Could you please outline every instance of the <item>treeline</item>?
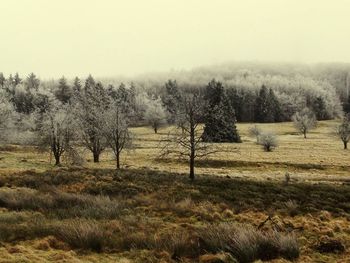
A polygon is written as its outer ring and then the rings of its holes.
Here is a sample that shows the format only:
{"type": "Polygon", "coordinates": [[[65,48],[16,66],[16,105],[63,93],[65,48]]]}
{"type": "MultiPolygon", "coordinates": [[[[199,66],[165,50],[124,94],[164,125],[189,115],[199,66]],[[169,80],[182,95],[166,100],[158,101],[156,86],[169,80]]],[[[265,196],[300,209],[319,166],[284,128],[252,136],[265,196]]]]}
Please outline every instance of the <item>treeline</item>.
{"type": "Polygon", "coordinates": [[[288,83],[280,83],[284,79],[292,82],[297,81],[301,87],[311,85],[315,88],[320,85],[330,86],[336,92],[342,103],[346,103],[349,97],[350,81],[350,63],[344,63],[301,64],[293,63],[275,63],[253,62],[233,62],[222,64],[195,68],[191,70],[174,71],[154,74],[148,74],[140,77],[140,81],[154,84],[158,82],[163,83],[167,78],[177,79],[180,83],[204,84],[209,78],[214,78],[224,83],[229,88],[230,83],[237,84],[239,83],[252,88],[260,88],[263,80],[268,87],[275,82],[280,90],[288,89],[288,83]],[[318,82],[316,83],[307,83],[311,80],[318,82]],[[248,77],[247,85],[243,84],[248,77]],[[268,86],[266,81],[270,82],[268,86]]]}
{"type": "Polygon", "coordinates": [[[137,89],[132,82],[127,88],[122,82],[118,87],[111,85],[105,86],[90,75],[83,83],[77,77],[70,85],[63,76],[54,86],[44,86],[32,72],[24,81],[19,79],[18,84],[5,78],[2,84],[2,90],[0,98],[0,115],[2,128],[12,136],[13,142],[20,143],[17,139],[26,134],[33,135],[26,138],[26,143],[49,149],[55,159],[56,166],[60,164],[62,155],[70,157],[75,162],[80,159],[76,151],[77,146],[83,146],[92,153],[94,163],[98,162],[102,152],[109,148],[114,151],[118,169],[120,165],[120,155],[124,148],[129,147],[133,140],[128,127],[147,124],[152,127],[156,134],[161,126],[165,124],[170,124],[182,129],[182,137],[177,148],[184,146],[189,151],[192,160],[201,155],[206,154],[207,145],[199,146],[204,142],[240,142],[240,138],[235,125],[236,121],[235,112],[229,100],[226,90],[221,83],[214,80],[210,81],[204,90],[192,89],[179,89],[176,81],[169,80],[164,86],[164,92],[160,95],[148,93],[137,89]],[[199,123],[204,123],[204,132],[199,132],[199,123]]]}
{"type": "MultiPolygon", "coordinates": [[[[147,87],[138,81],[134,82],[114,84],[106,84],[96,80],[90,75],[83,81],[77,77],[69,82],[64,76],[56,82],[43,82],[33,73],[23,79],[17,74],[6,78],[0,73],[0,120],[1,136],[11,143],[25,143],[38,146],[51,152],[58,166],[61,161],[61,157],[65,156],[70,159],[72,164],[77,164],[83,161],[76,149],[83,147],[91,152],[94,162],[99,162],[100,156],[108,147],[115,155],[117,169],[120,167],[120,156],[123,150],[131,146],[133,137],[129,130],[132,126],[149,125],[156,134],[162,125],[172,125],[177,128],[166,141],[167,145],[162,148],[162,156],[187,156],[190,166],[190,179],[194,179],[194,160],[219,150],[210,143],[238,143],[242,141],[236,126],[236,121],[278,122],[292,119],[305,137],[308,130],[314,127],[316,120],[329,119],[342,114],[334,89],[326,89],[318,82],[301,77],[293,80],[280,77],[263,77],[262,85],[258,88],[247,85],[261,76],[239,76],[235,81],[223,82],[213,79],[203,85],[187,83],[179,83],[175,80],[168,80],[160,86],[147,87]]],[[[276,147],[271,134],[259,133],[259,141],[264,142],[267,150],[276,147]]],[[[340,134],[348,141],[348,122],[344,122],[345,127],[340,134]]]]}
{"type": "MultiPolygon", "coordinates": [[[[219,81],[224,87],[228,102],[234,110],[236,120],[240,122],[273,122],[290,121],[293,114],[307,107],[314,111],[318,120],[326,120],[341,116],[343,111],[350,112],[350,103],[341,103],[336,91],[329,83],[302,76],[263,75],[259,72],[254,74],[246,71],[234,71],[230,78],[224,74],[225,79],[219,81]]],[[[205,88],[210,79],[202,80],[202,76],[197,78],[195,73],[190,80],[185,73],[179,77],[181,83],[176,80],[171,80],[161,83],[157,80],[151,78],[147,80],[136,78],[135,82],[130,82],[128,86],[123,83],[108,84],[104,81],[96,81],[97,85],[106,90],[106,95],[114,99],[122,98],[132,105],[134,113],[133,120],[133,125],[143,125],[157,114],[161,120],[152,120],[163,124],[165,119],[170,123],[174,123],[174,113],[177,100],[185,90],[199,91],[205,94],[205,88]]],[[[7,95],[17,113],[29,114],[37,109],[42,109],[50,96],[54,96],[58,100],[64,104],[68,102],[73,103],[72,98],[82,91],[82,86],[86,86],[79,78],[69,81],[63,77],[56,82],[42,82],[32,73],[23,80],[17,73],[6,78],[0,72],[0,86],[7,95]]],[[[86,81],[91,81],[91,76],[86,81]]],[[[224,77],[218,75],[219,79],[224,77]]]]}
{"type": "Polygon", "coordinates": [[[135,84],[155,93],[162,92],[164,84],[169,78],[177,80],[181,87],[186,86],[196,88],[204,88],[210,79],[214,78],[222,83],[228,91],[232,90],[233,95],[236,99],[235,106],[236,114],[238,120],[247,122],[258,121],[255,117],[255,103],[263,84],[268,89],[272,89],[280,104],[282,113],[281,120],[285,121],[289,121],[294,113],[308,107],[315,111],[318,119],[332,119],[342,115],[343,111],[350,112],[350,102],[349,98],[350,84],[350,64],[320,64],[316,65],[286,64],[246,63],[230,63],[214,66],[202,67],[186,71],[174,71],[163,73],[145,75],[134,79],[135,84]]]}

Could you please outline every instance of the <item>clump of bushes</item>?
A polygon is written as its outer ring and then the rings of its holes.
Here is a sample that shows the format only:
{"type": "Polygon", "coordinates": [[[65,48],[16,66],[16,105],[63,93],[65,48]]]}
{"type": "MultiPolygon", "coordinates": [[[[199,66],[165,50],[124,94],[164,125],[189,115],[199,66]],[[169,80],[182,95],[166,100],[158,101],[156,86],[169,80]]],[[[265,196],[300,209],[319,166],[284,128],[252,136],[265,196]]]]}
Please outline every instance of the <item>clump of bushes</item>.
{"type": "Polygon", "coordinates": [[[277,137],[274,133],[268,132],[263,132],[265,133],[261,133],[259,136],[258,144],[262,146],[264,150],[264,151],[269,152],[271,151],[278,146],[277,137]]]}
{"type": "Polygon", "coordinates": [[[250,127],[248,131],[248,132],[251,137],[255,137],[256,138],[256,142],[258,145],[259,141],[259,136],[261,135],[262,131],[257,125],[253,125],[255,126],[250,127]]]}
{"type": "Polygon", "coordinates": [[[256,138],[256,142],[257,144],[262,146],[265,151],[269,152],[273,150],[274,148],[278,147],[277,135],[272,132],[265,131],[261,130],[261,128],[256,125],[254,126],[249,128],[249,135],[256,138]]]}

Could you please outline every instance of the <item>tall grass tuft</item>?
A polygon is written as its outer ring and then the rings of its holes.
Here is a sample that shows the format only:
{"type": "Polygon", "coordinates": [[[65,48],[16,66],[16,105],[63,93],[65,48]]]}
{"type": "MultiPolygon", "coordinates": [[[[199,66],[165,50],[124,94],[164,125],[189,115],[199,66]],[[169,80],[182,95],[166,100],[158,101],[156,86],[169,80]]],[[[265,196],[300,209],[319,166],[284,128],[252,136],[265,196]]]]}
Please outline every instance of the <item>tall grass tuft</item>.
{"type": "Polygon", "coordinates": [[[221,224],[208,225],[200,230],[198,232],[201,246],[201,250],[212,253],[218,253],[222,251],[228,252],[238,260],[239,262],[246,263],[254,262],[256,260],[271,260],[281,257],[290,260],[295,259],[299,257],[299,248],[295,236],[291,235],[284,235],[276,231],[264,233],[246,225],[225,223],[219,223],[221,224]]]}
{"type": "Polygon", "coordinates": [[[57,226],[57,232],[56,234],[58,238],[67,243],[74,248],[81,248],[91,250],[98,252],[101,252],[103,248],[105,243],[108,242],[108,237],[104,229],[95,221],[91,221],[79,219],[75,219],[77,220],[72,220],[64,223],[57,226]]]}

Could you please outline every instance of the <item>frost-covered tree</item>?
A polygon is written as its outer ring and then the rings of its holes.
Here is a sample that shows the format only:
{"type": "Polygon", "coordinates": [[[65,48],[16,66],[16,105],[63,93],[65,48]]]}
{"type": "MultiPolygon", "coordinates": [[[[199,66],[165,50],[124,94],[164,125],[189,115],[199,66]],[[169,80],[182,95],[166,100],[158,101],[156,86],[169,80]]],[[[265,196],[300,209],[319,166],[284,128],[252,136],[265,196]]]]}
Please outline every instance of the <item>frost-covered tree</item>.
{"type": "Polygon", "coordinates": [[[132,124],[140,120],[140,116],[137,114],[136,99],[136,92],[135,87],[133,83],[131,83],[129,88],[127,88],[122,82],[117,89],[113,85],[109,85],[107,89],[107,94],[120,108],[123,112],[124,115],[128,116],[130,123],[131,124],[132,124]]]}
{"type": "Polygon", "coordinates": [[[166,123],[166,113],[164,108],[160,99],[159,98],[157,99],[149,99],[145,113],[145,119],[149,125],[153,128],[154,132],[157,134],[159,128],[166,123]]]}
{"type": "Polygon", "coordinates": [[[297,130],[303,134],[305,139],[307,138],[307,134],[311,129],[315,128],[317,123],[315,113],[311,110],[308,108],[304,108],[304,109],[300,111],[295,113],[292,118],[294,125],[297,130]]]}
{"type": "Polygon", "coordinates": [[[7,82],[10,86],[14,86],[14,79],[12,75],[13,74],[10,74],[7,80],[7,82]]]}
{"type": "Polygon", "coordinates": [[[59,79],[58,84],[58,85],[54,92],[56,98],[64,104],[68,103],[70,100],[72,96],[72,90],[70,86],[69,86],[65,77],[63,76],[59,79]]]}
{"type": "Polygon", "coordinates": [[[40,81],[36,76],[34,73],[32,73],[26,78],[25,82],[25,86],[27,90],[38,90],[38,89],[40,85],[40,81]]]}
{"type": "Polygon", "coordinates": [[[132,140],[131,133],[129,132],[129,128],[128,117],[125,113],[125,109],[123,109],[124,105],[116,103],[117,102],[112,102],[107,110],[101,115],[102,127],[103,136],[105,136],[108,145],[112,150],[115,156],[116,162],[116,168],[119,169],[120,167],[120,158],[122,151],[126,148],[130,148],[132,140]]]}
{"type": "Polygon", "coordinates": [[[11,103],[10,103],[6,94],[4,91],[0,91],[0,139],[4,139],[3,136],[4,138],[5,131],[7,127],[9,122],[11,119],[11,115],[13,114],[14,110],[11,103]]]}
{"type": "Polygon", "coordinates": [[[73,89],[73,94],[79,94],[81,91],[82,86],[81,83],[80,79],[77,77],[75,77],[73,82],[72,91],[73,89]]]}
{"type": "Polygon", "coordinates": [[[71,146],[71,143],[74,137],[75,130],[73,117],[71,113],[71,109],[68,108],[68,106],[63,105],[58,101],[51,101],[50,106],[47,111],[41,114],[40,119],[40,124],[38,128],[38,132],[40,140],[40,145],[44,147],[48,146],[55,159],[55,165],[60,165],[61,161],[61,157],[64,153],[68,151],[71,146]]]}
{"type": "Polygon", "coordinates": [[[106,141],[103,135],[102,130],[102,123],[100,119],[100,114],[104,112],[107,108],[108,104],[108,99],[105,91],[101,83],[96,83],[91,75],[85,80],[85,85],[81,93],[77,94],[74,99],[75,109],[75,113],[80,129],[81,133],[80,133],[82,141],[85,147],[92,152],[94,162],[99,162],[100,155],[106,147],[106,141]]]}
{"type": "Polygon", "coordinates": [[[263,132],[259,135],[258,144],[261,145],[266,152],[270,152],[271,151],[278,146],[277,137],[274,133],[270,132],[263,132]]]}
{"type": "Polygon", "coordinates": [[[262,133],[262,131],[257,125],[253,125],[255,126],[250,127],[248,131],[250,136],[253,137],[257,138],[256,139],[256,143],[259,144],[259,137],[262,133]]]}
{"type": "Polygon", "coordinates": [[[14,86],[16,86],[22,83],[22,79],[20,78],[18,73],[16,71],[13,81],[14,86]]]}
{"type": "Polygon", "coordinates": [[[0,87],[3,87],[5,85],[6,79],[3,74],[4,73],[0,72],[0,87]]]}
{"type": "Polygon", "coordinates": [[[347,145],[350,139],[350,122],[348,117],[344,117],[342,121],[336,128],[336,132],[337,136],[341,139],[343,143],[344,149],[347,149],[347,145]]]}

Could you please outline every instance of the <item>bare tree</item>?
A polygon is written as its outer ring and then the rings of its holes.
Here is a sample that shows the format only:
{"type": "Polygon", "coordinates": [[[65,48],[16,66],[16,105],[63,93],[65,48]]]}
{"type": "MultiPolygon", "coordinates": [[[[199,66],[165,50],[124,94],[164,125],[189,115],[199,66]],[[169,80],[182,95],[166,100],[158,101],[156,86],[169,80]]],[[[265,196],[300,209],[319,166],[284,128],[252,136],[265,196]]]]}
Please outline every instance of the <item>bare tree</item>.
{"type": "Polygon", "coordinates": [[[344,147],[344,149],[347,149],[347,145],[349,140],[350,140],[350,123],[349,118],[345,117],[344,117],[341,124],[339,124],[336,128],[336,133],[341,140],[342,140],[344,147]]]}
{"type": "Polygon", "coordinates": [[[61,156],[70,148],[70,144],[73,139],[74,134],[73,119],[68,106],[64,106],[56,101],[52,102],[49,108],[46,112],[39,114],[41,115],[39,119],[40,121],[38,129],[39,134],[40,138],[40,143],[42,147],[49,146],[51,151],[54,156],[55,160],[55,165],[60,165],[61,160],[61,156]]]}
{"type": "Polygon", "coordinates": [[[306,136],[309,131],[310,130],[316,127],[317,121],[316,122],[316,117],[314,112],[308,108],[305,108],[299,112],[297,112],[293,115],[292,119],[297,130],[301,132],[304,136],[305,140],[307,138],[306,136]]]}
{"type": "Polygon", "coordinates": [[[102,125],[103,129],[103,134],[105,137],[109,146],[113,151],[116,161],[116,168],[120,170],[120,157],[121,153],[126,147],[130,147],[132,140],[131,134],[128,129],[128,119],[125,114],[125,110],[120,105],[116,104],[112,104],[107,111],[103,113],[102,119],[103,123],[102,125]]]}
{"type": "Polygon", "coordinates": [[[160,99],[157,99],[153,100],[149,100],[146,110],[145,114],[145,118],[149,125],[153,128],[155,133],[157,133],[160,126],[166,123],[166,112],[164,108],[160,99]]]}
{"type": "Polygon", "coordinates": [[[278,146],[277,137],[274,133],[270,132],[263,132],[259,135],[258,144],[261,145],[266,152],[270,152],[271,151],[278,146]]]}
{"type": "Polygon", "coordinates": [[[189,177],[192,182],[195,178],[195,159],[203,157],[218,151],[212,148],[211,144],[202,142],[202,137],[203,129],[199,126],[203,111],[202,98],[197,94],[188,94],[184,96],[181,109],[179,113],[181,116],[181,126],[182,132],[177,128],[173,133],[169,133],[161,152],[161,156],[171,156],[183,158],[183,157],[187,159],[189,163],[189,177]]]}

